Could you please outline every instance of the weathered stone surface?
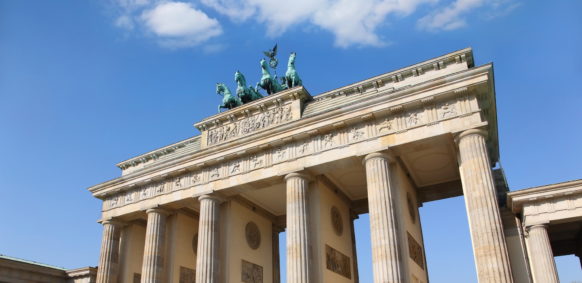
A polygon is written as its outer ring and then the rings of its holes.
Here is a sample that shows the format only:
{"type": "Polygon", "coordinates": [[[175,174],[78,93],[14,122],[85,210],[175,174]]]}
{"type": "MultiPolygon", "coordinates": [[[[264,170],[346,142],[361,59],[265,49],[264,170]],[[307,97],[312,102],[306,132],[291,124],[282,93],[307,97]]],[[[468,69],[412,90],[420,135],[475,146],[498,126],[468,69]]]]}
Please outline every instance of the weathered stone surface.
{"type": "Polygon", "coordinates": [[[472,242],[479,282],[493,282],[498,283],[513,282],[508,254],[496,194],[485,138],[485,132],[480,130],[469,130],[460,134],[458,138],[460,169],[464,195],[472,238],[472,242]]]}

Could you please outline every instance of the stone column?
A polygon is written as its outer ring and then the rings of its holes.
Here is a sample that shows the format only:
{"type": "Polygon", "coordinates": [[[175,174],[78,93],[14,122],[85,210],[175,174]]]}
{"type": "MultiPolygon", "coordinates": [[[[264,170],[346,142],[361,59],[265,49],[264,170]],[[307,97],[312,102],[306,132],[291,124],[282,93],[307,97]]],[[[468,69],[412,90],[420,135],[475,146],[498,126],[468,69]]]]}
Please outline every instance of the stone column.
{"type": "Polygon", "coordinates": [[[490,160],[488,156],[486,140],[485,141],[486,131],[471,129],[460,134],[457,138],[459,153],[459,165],[471,236],[476,267],[478,280],[481,283],[487,282],[498,283],[513,282],[507,248],[504,236],[495,187],[490,166],[490,160]]]}
{"type": "Polygon", "coordinates": [[[372,252],[373,277],[375,283],[393,283],[408,282],[408,277],[405,271],[405,265],[403,261],[403,256],[399,246],[405,243],[399,243],[399,239],[398,235],[399,229],[395,204],[397,200],[397,189],[391,183],[390,179],[389,156],[381,153],[374,153],[367,155],[364,159],[364,163],[366,170],[370,225],[372,252]]]}
{"type": "Polygon", "coordinates": [[[297,173],[292,173],[285,176],[286,184],[286,212],[287,230],[286,234],[287,240],[287,283],[311,283],[311,266],[309,238],[309,223],[308,200],[308,192],[309,176],[297,173]]]}
{"type": "Polygon", "coordinates": [[[534,225],[526,228],[528,233],[526,239],[527,239],[530,264],[532,271],[534,283],[559,283],[555,262],[550,243],[546,225],[534,225]]]}
{"type": "Polygon", "coordinates": [[[169,213],[165,210],[160,208],[147,209],[147,222],[143,260],[142,266],[141,283],[163,283],[165,258],[166,218],[169,213]]]}
{"type": "Polygon", "coordinates": [[[96,282],[99,283],[114,283],[118,282],[119,262],[119,248],[122,223],[117,221],[109,220],[102,221],[103,229],[102,243],[96,282]]]}
{"type": "Polygon", "coordinates": [[[200,206],[199,227],[198,238],[196,270],[196,283],[214,283],[218,282],[218,246],[219,238],[218,231],[219,225],[218,221],[219,213],[219,207],[221,200],[217,197],[209,195],[199,196],[200,206]]]}

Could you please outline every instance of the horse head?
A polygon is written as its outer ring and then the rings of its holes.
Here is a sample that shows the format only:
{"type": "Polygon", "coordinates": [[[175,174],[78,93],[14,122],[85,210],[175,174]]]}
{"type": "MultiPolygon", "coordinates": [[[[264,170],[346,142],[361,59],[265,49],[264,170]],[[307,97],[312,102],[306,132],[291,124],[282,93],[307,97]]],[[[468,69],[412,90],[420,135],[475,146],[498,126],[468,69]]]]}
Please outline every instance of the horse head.
{"type": "Polygon", "coordinates": [[[227,87],[224,83],[216,83],[216,93],[220,95],[230,95],[230,92],[227,87]]]}
{"type": "Polygon", "coordinates": [[[296,56],[296,52],[291,52],[288,63],[288,65],[294,65],[295,60],[296,56]]]}
{"type": "Polygon", "coordinates": [[[237,82],[238,86],[245,87],[246,87],[246,80],[244,76],[241,72],[237,70],[234,77],[236,82],[237,82]]]}

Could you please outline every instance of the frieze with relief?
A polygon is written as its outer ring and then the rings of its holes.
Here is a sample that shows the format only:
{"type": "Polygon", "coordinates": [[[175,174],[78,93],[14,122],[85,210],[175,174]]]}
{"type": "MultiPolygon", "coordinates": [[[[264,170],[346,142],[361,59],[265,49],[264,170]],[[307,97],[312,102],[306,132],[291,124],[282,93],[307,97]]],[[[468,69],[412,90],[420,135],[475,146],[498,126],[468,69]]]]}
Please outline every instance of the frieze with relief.
{"type": "MultiPolygon", "coordinates": [[[[440,120],[453,118],[465,114],[464,108],[459,108],[455,100],[448,104],[443,102],[437,104],[435,117],[431,118],[424,112],[431,111],[421,107],[406,109],[400,109],[388,116],[378,118],[365,123],[360,123],[343,128],[339,128],[328,132],[316,132],[301,140],[296,140],[265,150],[215,165],[202,167],[178,176],[169,177],[165,179],[127,189],[109,196],[105,199],[104,206],[105,210],[111,209],[179,190],[183,190],[233,176],[264,168],[296,158],[315,154],[372,138],[401,131],[435,122],[433,118],[440,120]]],[[[254,129],[271,126],[291,119],[290,105],[282,106],[237,122],[239,126],[250,121],[257,124],[254,129]],[[267,121],[271,118],[273,122],[256,122],[261,117],[266,117],[267,121]]],[[[241,130],[238,134],[249,132],[241,130]]]]}
{"type": "Polygon", "coordinates": [[[266,111],[223,126],[221,126],[208,130],[207,137],[207,145],[211,145],[220,143],[253,133],[257,131],[287,122],[292,120],[292,113],[291,104],[274,108],[266,111]]]}

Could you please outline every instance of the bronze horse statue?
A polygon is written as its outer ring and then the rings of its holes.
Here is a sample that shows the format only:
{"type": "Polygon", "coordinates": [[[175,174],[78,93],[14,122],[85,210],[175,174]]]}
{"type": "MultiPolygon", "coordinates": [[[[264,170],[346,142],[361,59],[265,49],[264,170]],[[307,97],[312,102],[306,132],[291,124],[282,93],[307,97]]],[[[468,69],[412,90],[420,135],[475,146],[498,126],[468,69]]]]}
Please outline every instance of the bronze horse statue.
{"type": "Polygon", "coordinates": [[[286,89],[286,85],[282,85],[277,81],[276,76],[274,79],[271,75],[269,71],[269,67],[265,59],[261,59],[260,63],[262,70],[262,74],[261,81],[256,85],[264,89],[270,95],[286,89]]]}
{"type": "Polygon", "coordinates": [[[288,67],[285,76],[285,82],[287,86],[287,88],[292,88],[296,86],[300,86],[302,85],[302,81],[299,76],[295,68],[295,63],[296,53],[294,52],[293,51],[290,55],[288,62],[288,67]]]}
{"type": "Polygon", "coordinates": [[[220,113],[222,108],[223,109],[232,109],[238,106],[242,105],[242,103],[239,97],[232,94],[230,90],[228,88],[224,83],[217,83],[216,86],[216,93],[223,96],[222,105],[221,103],[218,107],[218,112],[220,113]]]}
{"type": "Polygon", "coordinates": [[[248,87],[247,84],[246,80],[244,76],[240,71],[236,71],[235,76],[235,80],[237,84],[237,86],[236,95],[239,97],[243,104],[259,99],[263,97],[258,91],[258,90],[253,87],[248,87]]]}

